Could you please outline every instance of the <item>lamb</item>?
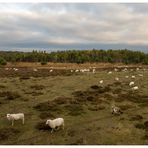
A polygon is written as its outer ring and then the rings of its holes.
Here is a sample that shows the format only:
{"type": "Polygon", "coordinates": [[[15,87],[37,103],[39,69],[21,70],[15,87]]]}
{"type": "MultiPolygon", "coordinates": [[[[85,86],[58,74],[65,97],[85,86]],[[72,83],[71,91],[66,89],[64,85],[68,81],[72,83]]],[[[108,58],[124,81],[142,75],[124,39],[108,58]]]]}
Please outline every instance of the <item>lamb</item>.
{"type": "Polygon", "coordinates": [[[120,108],[114,105],[112,105],[111,109],[111,113],[117,115],[119,115],[123,113],[120,108]]]}
{"type": "Polygon", "coordinates": [[[131,86],[135,84],[133,81],[129,83],[129,86],[131,86]]]}
{"type": "Polygon", "coordinates": [[[7,114],[7,119],[10,121],[12,121],[12,127],[14,124],[14,120],[18,120],[21,119],[22,120],[22,124],[24,124],[24,113],[19,113],[15,114],[7,114]]]}
{"type": "Polygon", "coordinates": [[[133,90],[138,90],[139,89],[138,86],[136,86],[131,89],[133,90]]]}
{"type": "Polygon", "coordinates": [[[53,132],[56,127],[58,127],[58,130],[62,125],[63,131],[64,129],[64,119],[62,118],[57,118],[53,120],[49,119],[46,121],[46,125],[50,125],[48,126],[52,128],[51,133],[53,132]]]}

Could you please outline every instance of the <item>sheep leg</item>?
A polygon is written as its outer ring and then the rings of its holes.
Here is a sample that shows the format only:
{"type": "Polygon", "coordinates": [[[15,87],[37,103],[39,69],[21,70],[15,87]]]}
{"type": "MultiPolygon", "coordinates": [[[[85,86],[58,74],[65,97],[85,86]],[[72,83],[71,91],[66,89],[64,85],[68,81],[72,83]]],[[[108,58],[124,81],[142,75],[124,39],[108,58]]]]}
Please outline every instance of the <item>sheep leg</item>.
{"type": "Polygon", "coordinates": [[[14,120],[12,120],[12,127],[14,124],[14,120]]]}
{"type": "Polygon", "coordinates": [[[64,131],[64,122],[62,126],[62,127],[64,131]]]}
{"type": "Polygon", "coordinates": [[[24,117],[22,120],[22,124],[24,124],[24,117]]]}
{"type": "Polygon", "coordinates": [[[54,129],[53,130],[52,128],[51,133],[53,133],[54,129]]]}

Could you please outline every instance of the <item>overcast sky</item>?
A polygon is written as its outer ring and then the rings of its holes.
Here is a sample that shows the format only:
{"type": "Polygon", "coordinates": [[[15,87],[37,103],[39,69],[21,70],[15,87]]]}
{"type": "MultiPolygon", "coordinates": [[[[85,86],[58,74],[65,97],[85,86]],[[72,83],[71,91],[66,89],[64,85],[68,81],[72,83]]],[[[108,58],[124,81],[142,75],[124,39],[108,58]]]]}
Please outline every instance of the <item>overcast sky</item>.
{"type": "Polygon", "coordinates": [[[148,52],[148,3],[142,4],[109,4],[95,3],[91,4],[84,3],[80,4],[72,3],[63,4],[43,3],[35,4],[27,3],[23,4],[19,3],[15,4],[8,3],[6,4],[0,3],[0,50],[23,50],[21,51],[36,49],[41,50],[45,49],[49,50],[78,49],[90,49],[94,48],[101,49],[109,49],[113,48],[118,49],[125,48],[146,51],[144,52],[148,52]]]}

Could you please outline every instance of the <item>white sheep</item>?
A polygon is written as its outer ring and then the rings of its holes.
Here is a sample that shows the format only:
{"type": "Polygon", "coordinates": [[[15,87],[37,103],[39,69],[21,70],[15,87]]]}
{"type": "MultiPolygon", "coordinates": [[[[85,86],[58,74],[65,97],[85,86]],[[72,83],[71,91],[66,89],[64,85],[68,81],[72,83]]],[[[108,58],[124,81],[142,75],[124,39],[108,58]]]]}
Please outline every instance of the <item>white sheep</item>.
{"type": "Polygon", "coordinates": [[[95,73],[95,71],[97,70],[93,69],[93,73],[95,73]]]}
{"type": "Polygon", "coordinates": [[[116,68],[113,70],[116,72],[119,70],[116,68]]]}
{"type": "Polygon", "coordinates": [[[117,77],[114,79],[117,81],[119,81],[119,78],[117,77]]]}
{"type": "Polygon", "coordinates": [[[138,90],[139,89],[138,86],[134,86],[136,87],[132,87],[132,90],[138,90]]]}
{"type": "Polygon", "coordinates": [[[126,76],[124,77],[128,79],[129,77],[130,76],[126,76]]]}
{"type": "Polygon", "coordinates": [[[51,68],[50,72],[54,72],[53,71],[51,68]]]}
{"type": "Polygon", "coordinates": [[[103,80],[100,80],[99,83],[102,84],[103,84],[103,80]]]}
{"type": "Polygon", "coordinates": [[[12,121],[12,127],[14,124],[14,120],[18,120],[21,119],[22,120],[22,124],[24,124],[24,113],[19,113],[15,114],[7,114],[7,119],[10,121],[12,121]]]}
{"type": "Polygon", "coordinates": [[[136,77],[133,75],[130,77],[134,79],[136,77]]]}
{"type": "Polygon", "coordinates": [[[57,118],[53,120],[49,119],[46,121],[46,125],[50,125],[48,126],[52,128],[51,133],[53,132],[56,127],[60,128],[62,125],[63,130],[64,128],[64,119],[62,118],[57,118]]]}
{"type": "Polygon", "coordinates": [[[13,68],[14,71],[18,71],[18,69],[17,68],[13,68]]]}
{"type": "Polygon", "coordinates": [[[135,84],[133,81],[129,83],[129,86],[131,86],[135,84]]]}
{"type": "Polygon", "coordinates": [[[137,74],[141,77],[143,77],[143,74],[137,74]]]}
{"type": "Polygon", "coordinates": [[[112,74],[112,71],[109,71],[108,74],[112,74]]]}
{"type": "Polygon", "coordinates": [[[126,72],[127,70],[127,68],[125,68],[121,71],[126,72]]]}
{"type": "Polygon", "coordinates": [[[35,68],[32,70],[35,72],[39,71],[35,68]]]}

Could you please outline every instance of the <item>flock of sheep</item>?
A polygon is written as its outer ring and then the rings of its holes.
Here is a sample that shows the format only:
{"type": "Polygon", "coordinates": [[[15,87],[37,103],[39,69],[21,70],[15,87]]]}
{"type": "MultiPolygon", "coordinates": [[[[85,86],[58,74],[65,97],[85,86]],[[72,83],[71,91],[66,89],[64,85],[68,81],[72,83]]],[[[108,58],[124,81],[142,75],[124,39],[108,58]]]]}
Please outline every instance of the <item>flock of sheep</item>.
{"type": "MultiPolygon", "coordinates": [[[[51,133],[57,128],[58,130],[61,126],[64,130],[64,119],[62,118],[57,118],[53,120],[49,119],[47,120],[45,124],[49,126],[52,130],[51,129],[51,133]]],[[[24,124],[24,119],[25,121],[24,114],[25,113],[18,113],[16,114],[7,114],[7,119],[12,122],[12,126],[14,125],[14,121],[17,120],[22,120],[22,124],[24,124]]],[[[111,113],[117,115],[119,115],[123,113],[120,108],[114,105],[112,105],[111,108],[111,113]]],[[[132,80],[129,84],[130,87],[133,87],[130,89],[134,90],[138,90],[139,89],[138,86],[135,86],[135,82],[133,81],[132,80]]],[[[88,69],[83,69],[79,70],[71,70],[71,72],[90,72],[90,70],[88,69]]],[[[99,83],[102,84],[104,83],[104,80],[100,80],[99,83]]],[[[132,74],[131,78],[134,79],[137,77],[133,75],[132,74]]],[[[108,74],[112,74],[114,72],[110,71],[109,70],[108,74]]],[[[127,70],[127,68],[123,69],[122,71],[126,72],[127,70]]],[[[114,78],[116,79],[114,80],[119,81],[119,78],[117,77],[114,78]]],[[[113,70],[116,72],[119,70],[116,68],[113,70]]],[[[141,77],[143,77],[143,74],[137,74],[141,77]]],[[[125,78],[127,79],[130,77],[126,75],[125,78]]],[[[92,72],[95,73],[95,69],[93,69],[92,72]]],[[[138,71],[139,71],[139,68],[135,69],[138,71]]],[[[32,69],[35,71],[37,71],[37,69],[32,69]]],[[[51,73],[54,70],[50,70],[51,73]]],[[[143,69],[144,71],[147,69],[143,69]]],[[[133,69],[130,70],[133,71],[133,69]]]]}
{"type": "MultiPolygon", "coordinates": [[[[53,120],[49,119],[47,120],[45,124],[49,126],[52,130],[51,129],[51,134],[54,130],[54,129],[58,128],[59,129],[62,125],[63,130],[64,128],[64,119],[62,118],[57,118],[53,120]]],[[[25,113],[18,113],[16,114],[7,114],[7,119],[12,122],[12,127],[14,125],[14,121],[17,120],[22,120],[22,124],[24,124],[24,122],[25,118],[23,117],[25,117],[24,114],[25,113]]]]}

